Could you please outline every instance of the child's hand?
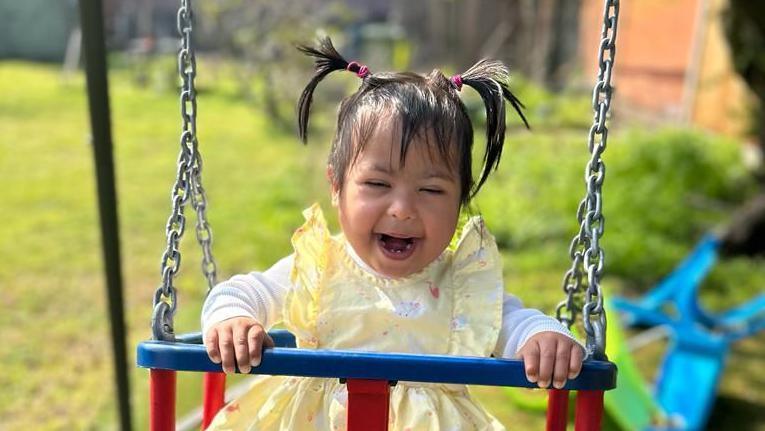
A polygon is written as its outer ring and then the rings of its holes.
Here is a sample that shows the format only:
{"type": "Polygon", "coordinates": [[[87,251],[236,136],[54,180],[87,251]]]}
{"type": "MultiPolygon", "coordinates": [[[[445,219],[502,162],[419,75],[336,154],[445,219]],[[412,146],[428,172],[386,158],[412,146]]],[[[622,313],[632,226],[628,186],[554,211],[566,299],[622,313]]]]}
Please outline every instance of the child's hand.
{"type": "Polygon", "coordinates": [[[247,317],[235,317],[221,322],[211,327],[205,335],[204,342],[208,355],[214,363],[221,363],[225,373],[233,373],[235,369],[235,362],[241,373],[249,373],[252,366],[260,365],[262,347],[274,347],[274,342],[257,320],[247,317]]]}
{"type": "Polygon", "coordinates": [[[540,388],[548,388],[552,379],[553,387],[560,389],[565,385],[567,379],[574,379],[581,370],[584,352],[581,346],[567,336],[554,332],[541,332],[532,336],[518,352],[518,356],[524,361],[526,376],[530,382],[536,382],[540,388]]]}

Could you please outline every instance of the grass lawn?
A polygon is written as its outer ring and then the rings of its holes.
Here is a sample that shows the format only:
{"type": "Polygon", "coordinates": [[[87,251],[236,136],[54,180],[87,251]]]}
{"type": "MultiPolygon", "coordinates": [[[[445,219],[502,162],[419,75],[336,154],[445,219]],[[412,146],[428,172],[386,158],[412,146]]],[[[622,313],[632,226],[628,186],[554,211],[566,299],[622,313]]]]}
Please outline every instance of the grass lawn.
{"type": "MultiPolygon", "coordinates": [[[[92,156],[83,76],[78,74],[64,80],[57,67],[4,61],[0,68],[0,210],[5,217],[0,226],[0,362],[5,366],[0,381],[0,430],[116,429],[111,354],[101,258],[92,156]]],[[[300,210],[316,200],[327,203],[324,167],[329,135],[317,133],[307,147],[299,146],[295,135],[277,128],[250,104],[237,97],[231,86],[214,82],[204,70],[200,73],[199,138],[205,164],[203,176],[209,202],[208,215],[215,234],[214,250],[221,279],[254,268],[264,268],[290,252],[289,236],[301,222],[300,210]]],[[[532,134],[513,130],[501,172],[487,184],[478,205],[505,248],[507,285],[529,305],[551,312],[562,296],[559,285],[567,263],[567,243],[574,230],[574,210],[583,189],[577,182],[574,195],[568,192],[578,180],[586,156],[582,143],[587,131],[557,129],[545,132],[541,126],[532,134]],[[558,220],[548,214],[567,214],[558,220]]],[[[170,208],[170,189],[175,176],[180,120],[177,94],[134,87],[127,71],[114,71],[110,76],[115,155],[130,362],[137,342],[150,337],[151,300],[159,279],[159,259],[164,247],[164,229],[170,208]]],[[[765,353],[764,334],[737,345],[729,362],[710,429],[765,430],[765,375],[761,363],[765,353]]],[[[183,267],[176,284],[181,293],[176,328],[179,333],[198,330],[199,309],[206,287],[199,272],[199,251],[195,246],[192,226],[183,244],[183,267]]],[[[764,290],[765,272],[760,263],[737,260],[715,271],[719,287],[705,297],[705,302],[719,307],[764,290]],[[737,282],[733,288],[724,282],[728,275],[737,282]]],[[[545,413],[520,408],[510,399],[531,396],[521,389],[511,398],[501,388],[475,388],[476,395],[511,429],[542,429],[545,413]]],[[[135,368],[131,374],[135,429],[147,429],[147,371],[135,368]]],[[[200,403],[198,376],[181,375],[178,414],[188,411],[200,403]]],[[[648,376],[659,359],[659,351],[646,351],[639,362],[648,376]]],[[[635,287],[624,279],[607,278],[603,286],[610,292],[635,287]]],[[[629,183],[635,179],[613,177],[609,181],[629,183]]],[[[317,131],[328,119],[316,116],[317,131]]],[[[688,250],[683,243],[676,248],[679,257],[688,250]]],[[[618,214],[612,215],[610,228],[618,224],[618,214]]]]}

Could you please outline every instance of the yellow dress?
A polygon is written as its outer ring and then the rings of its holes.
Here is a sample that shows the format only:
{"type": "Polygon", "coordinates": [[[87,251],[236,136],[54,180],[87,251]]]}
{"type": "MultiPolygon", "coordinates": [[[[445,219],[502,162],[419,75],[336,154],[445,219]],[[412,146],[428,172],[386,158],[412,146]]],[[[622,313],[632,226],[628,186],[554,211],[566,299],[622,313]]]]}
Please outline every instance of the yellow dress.
{"type": "MultiPolygon", "coordinates": [[[[296,336],[298,347],[308,349],[336,349],[488,357],[494,349],[501,324],[503,289],[500,259],[493,237],[487,232],[481,219],[475,216],[464,226],[458,242],[420,272],[401,279],[382,278],[359,267],[348,253],[344,237],[330,235],[320,209],[316,204],[305,211],[306,223],[296,231],[292,239],[296,259],[291,274],[293,287],[286,299],[283,311],[283,324],[296,336]]],[[[346,386],[335,379],[277,376],[259,376],[249,392],[225,406],[207,430],[251,430],[255,431],[290,430],[346,430],[346,386]]],[[[471,398],[466,386],[400,382],[390,390],[389,431],[445,430],[504,430],[503,426],[471,398]]]]}

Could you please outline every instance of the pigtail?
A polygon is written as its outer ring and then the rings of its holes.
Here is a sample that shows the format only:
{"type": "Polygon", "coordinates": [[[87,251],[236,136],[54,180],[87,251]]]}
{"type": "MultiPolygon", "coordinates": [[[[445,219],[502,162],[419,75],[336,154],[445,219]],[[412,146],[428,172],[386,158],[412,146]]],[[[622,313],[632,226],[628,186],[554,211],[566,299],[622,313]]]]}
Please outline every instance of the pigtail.
{"type": "Polygon", "coordinates": [[[496,169],[499,163],[504,143],[506,124],[505,99],[509,102],[519,115],[526,127],[530,128],[522,111],[523,105],[520,101],[508,88],[509,72],[506,66],[498,61],[484,59],[475,64],[467,71],[459,75],[458,88],[463,84],[470,86],[479,93],[485,105],[487,122],[487,142],[480,179],[472,191],[472,195],[476,194],[488,177],[492,169],[496,169]]]}
{"type": "Polygon", "coordinates": [[[315,74],[302,92],[298,104],[298,118],[299,136],[303,143],[307,143],[307,130],[310,106],[312,102],[313,92],[319,82],[331,72],[339,70],[346,70],[349,64],[335,49],[329,37],[324,37],[319,40],[319,47],[314,47],[303,45],[298,45],[297,49],[309,56],[315,57],[315,74]]]}

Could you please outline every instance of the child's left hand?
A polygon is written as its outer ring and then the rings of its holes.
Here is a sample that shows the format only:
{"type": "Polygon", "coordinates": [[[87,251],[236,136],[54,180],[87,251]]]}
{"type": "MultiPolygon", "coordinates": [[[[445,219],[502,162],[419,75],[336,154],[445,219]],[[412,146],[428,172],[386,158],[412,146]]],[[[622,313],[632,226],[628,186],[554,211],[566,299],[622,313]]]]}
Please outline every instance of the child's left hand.
{"type": "Polygon", "coordinates": [[[553,387],[560,389],[565,385],[567,379],[574,379],[581,370],[584,353],[583,348],[572,339],[562,334],[555,332],[540,332],[530,337],[516,355],[523,360],[527,379],[532,383],[536,382],[540,388],[548,388],[552,379],[553,387]]]}

